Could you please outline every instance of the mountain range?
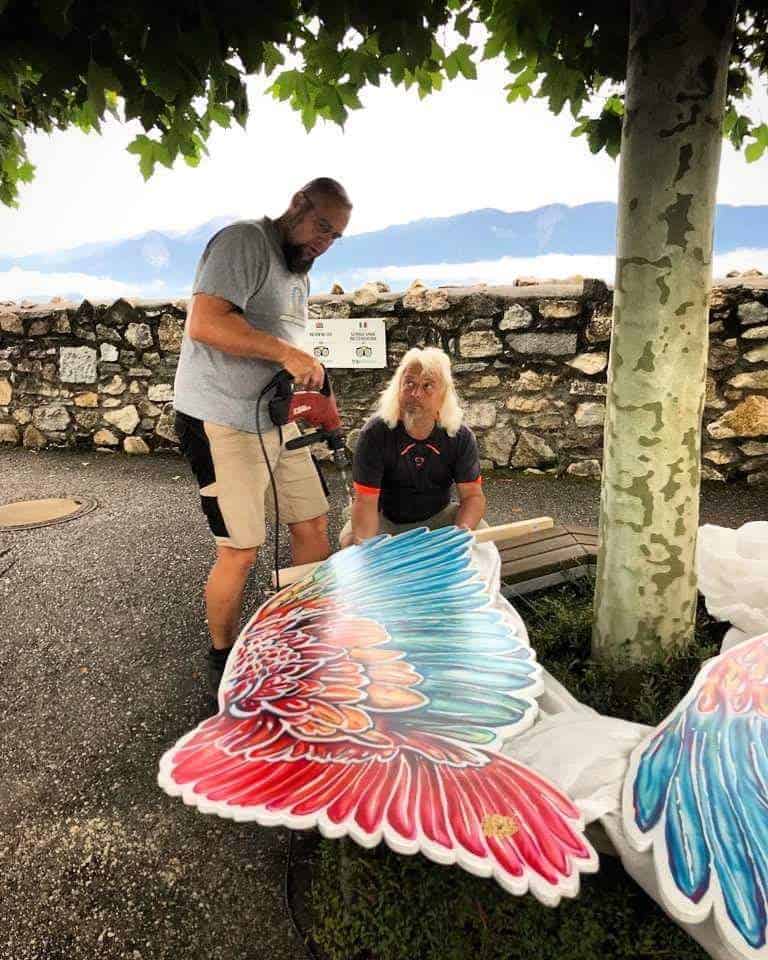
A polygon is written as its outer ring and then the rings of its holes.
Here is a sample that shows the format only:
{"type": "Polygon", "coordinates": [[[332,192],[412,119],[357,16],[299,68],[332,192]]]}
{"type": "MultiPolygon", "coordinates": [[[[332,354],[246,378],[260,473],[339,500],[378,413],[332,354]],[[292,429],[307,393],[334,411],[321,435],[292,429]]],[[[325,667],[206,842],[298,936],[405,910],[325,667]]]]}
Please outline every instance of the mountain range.
{"type": "MultiPolygon", "coordinates": [[[[528,258],[551,254],[612,256],[615,248],[616,204],[603,202],[573,206],[554,204],[520,212],[482,209],[447,217],[423,219],[341,239],[321,258],[313,274],[313,289],[322,291],[330,281],[354,277],[357,271],[373,271],[377,268],[433,264],[457,264],[513,258],[528,258]]],[[[147,290],[162,290],[163,295],[180,295],[188,291],[199,256],[212,235],[236,218],[218,217],[184,233],[152,231],[125,239],[15,258],[0,255],[0,274],[13,268],[44,273],[82,274],[94,277],[106,277],[147,290]]],[[[719,255],[746,248],[768,249],[768,206],[717,206],[714,248],[719,255]]]]}

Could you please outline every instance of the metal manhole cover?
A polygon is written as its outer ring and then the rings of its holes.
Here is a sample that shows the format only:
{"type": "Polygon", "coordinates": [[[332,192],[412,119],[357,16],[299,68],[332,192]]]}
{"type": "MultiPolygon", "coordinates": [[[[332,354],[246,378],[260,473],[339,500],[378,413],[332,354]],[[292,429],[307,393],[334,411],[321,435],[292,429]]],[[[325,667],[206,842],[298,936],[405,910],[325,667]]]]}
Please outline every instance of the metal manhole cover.
{"type": "Polygon", "coordinates": [[[97,501],[84,498],[47,498],[41,499],[11,502],[0,506],[0,530],[19,530],[30,529],[67,521],[80,517],[96,508],[97,501]]]}

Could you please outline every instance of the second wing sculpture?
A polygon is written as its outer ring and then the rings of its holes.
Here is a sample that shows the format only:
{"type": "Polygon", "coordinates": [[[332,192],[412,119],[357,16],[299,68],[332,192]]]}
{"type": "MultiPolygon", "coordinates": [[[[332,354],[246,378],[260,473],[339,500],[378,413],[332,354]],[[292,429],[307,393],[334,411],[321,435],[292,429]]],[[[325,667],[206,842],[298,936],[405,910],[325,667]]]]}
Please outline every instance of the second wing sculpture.
{"type": "Polygon", "coordinates": [[[532,770],[497,753],[504,738],[532,724],[542,679],[532,651],[517,635],[512,621],[490,606],[486,588],[470,561],[471,534],[452,527],[436,531],[416,530],[394,538],[380,537],[332,556],[305,579],[281,591],[258,610],[236,642],[219,693],[219,712],[180,740],[161,760],[159,782],[164,790],[207,813],[299,829],[317,826],[326,837],[349,836],[368,848],[384,840],[398,853],[422,852],[439,863],[455,863],[480,876],[492,876],[512,894],[531,892],[549,906],[577,893],[580,873],[597,869],[597,857],[584,837],[581,813],[563,793],[532,770]]]}
{"type": "Polygon", "coordinates": [[[629,839],[638,851],[651,847],[663,901],[674,917],[694,924],[703,921],[712,910],[721,937],[743,957],[766,958],[768,922],[768,633],[729,649],[703,667],[686,697],[666,720],[634,751],[624,787],[624,828],[629,839]]]}

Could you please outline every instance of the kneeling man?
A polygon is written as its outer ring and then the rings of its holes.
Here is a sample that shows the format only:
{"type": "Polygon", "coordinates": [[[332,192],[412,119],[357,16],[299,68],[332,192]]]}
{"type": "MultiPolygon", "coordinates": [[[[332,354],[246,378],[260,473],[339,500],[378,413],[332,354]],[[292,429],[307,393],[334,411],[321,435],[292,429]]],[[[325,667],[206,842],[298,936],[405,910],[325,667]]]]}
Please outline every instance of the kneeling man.
{"type": "Polygon", "coordinates": [[[476,438],[470,429],[462,423],[463,413],[453,384],[449,358],[441,349],[429,347],[411,349],[404,356],[391,382],[382,394],[376,415],[363,427],[354,455],[353,474],[355,496],[349,521],[340,534],[341,547],[361,542],[380,533],[394,534],[419,526],[434,528],[454,524],[469,530],[483,524],[486,501],[482,490],[476,438]],[[455,483],[460,502],[451,502],[451,490],[455,483]]]}

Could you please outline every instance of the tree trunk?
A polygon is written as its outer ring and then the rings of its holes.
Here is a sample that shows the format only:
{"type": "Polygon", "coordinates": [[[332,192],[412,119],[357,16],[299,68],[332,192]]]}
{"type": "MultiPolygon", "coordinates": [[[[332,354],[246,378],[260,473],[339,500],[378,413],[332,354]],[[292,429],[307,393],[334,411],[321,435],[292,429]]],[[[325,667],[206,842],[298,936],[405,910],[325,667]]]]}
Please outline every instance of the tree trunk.
{"type": "Polygon", "coordinates": [[[600,531],[592,653],[600,658],[626,662],[646,659],[661,649],[683,647],[692,635],[696,604],[694,556],[699,514],[700,444],[708,342],[708,302],[711,283],[712,240],[728,60],[733,36],[737,0],[631,0],[631,21],[619,188],[614,312],[605,431],[600,531]]]}

